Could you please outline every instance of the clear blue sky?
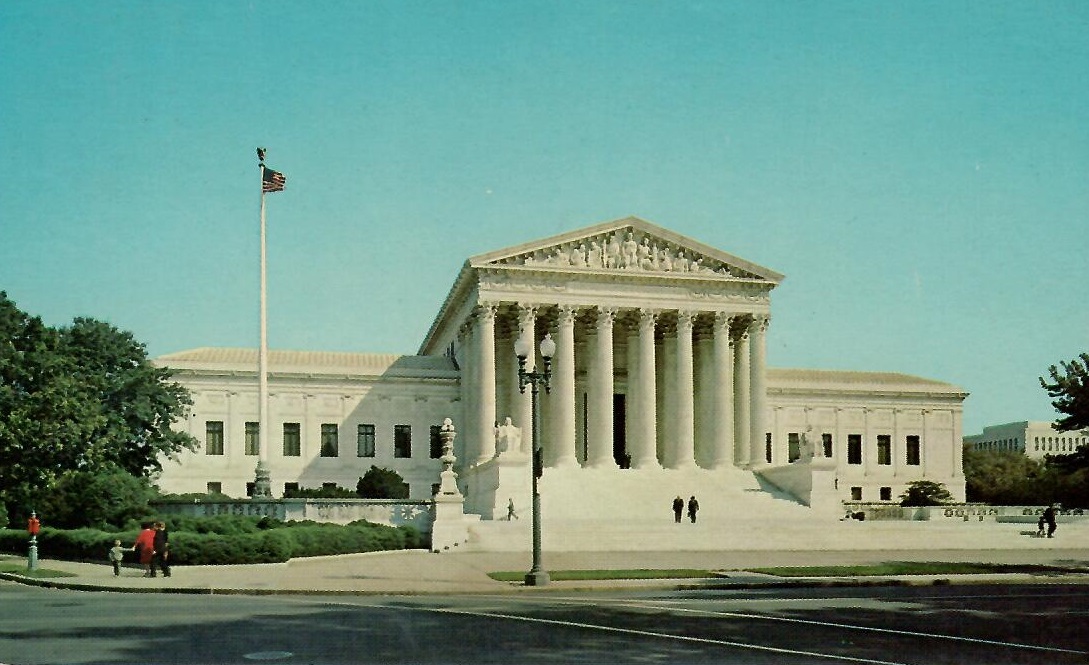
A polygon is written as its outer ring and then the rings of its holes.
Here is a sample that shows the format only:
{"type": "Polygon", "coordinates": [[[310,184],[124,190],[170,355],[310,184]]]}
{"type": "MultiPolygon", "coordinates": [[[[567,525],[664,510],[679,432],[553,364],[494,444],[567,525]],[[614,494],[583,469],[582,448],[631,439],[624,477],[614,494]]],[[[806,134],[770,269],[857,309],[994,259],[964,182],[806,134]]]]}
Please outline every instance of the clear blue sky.
{"type": "Polygon", "coordinates": [[[265,146],[269,164],[288,175],[288,191],[269,196],[270,342],[272,348],[414,353],[466,257],[632,214],[788,275],[774,295],[768,359],[774,366],[898,371],[949,381],[971,392],[965,408],[965,434],[994,423],[1055,416],[1036,379],[1053,363],[1089,349],[1089,2],[638,2],[266,2],[10,2],[0,10],[0,286],[21,308],[56,325],[86,314],[132,331],[154,356],[199,346],[257,346],[258,186],[254,147],[265,146]]]}

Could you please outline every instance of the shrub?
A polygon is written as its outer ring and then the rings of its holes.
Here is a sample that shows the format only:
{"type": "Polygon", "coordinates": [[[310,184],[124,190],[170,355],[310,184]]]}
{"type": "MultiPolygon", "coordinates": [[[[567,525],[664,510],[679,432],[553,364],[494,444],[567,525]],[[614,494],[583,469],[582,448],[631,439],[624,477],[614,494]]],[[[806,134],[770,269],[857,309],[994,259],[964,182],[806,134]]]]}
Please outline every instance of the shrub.
{"type": "Polygon", "coordinates": [[[901,496],[901,506],[929,506],[942,505],[953,501],[953,497],[943,484],[932,481],[918,480],[909,483],[907,489],[901,496]]]}
{"type": "Polygon", "coordinates": [[[397,472],[387,469],[373,466],[358,481],[356,491],[359,497],[365,498],[388,499],[405,499],[409,497],[409,486],[397,472]]]}
{"type": "Polygon", "coordinates": [[[100,529],[122,528],[130,518],[137,520],[150,518],[152,513],[148,503],[157,493],[146,479],[137,477],[117,467],[111,467],[102,472],[72,471],[63,474],[52,489],[43,495],[37,510],[42,523],[50,526],[70,529],[88,527],[100,529]]]}
{"type": "Polygon", "coordinates": [[[320,488],[295,488],[287,489],[284,494],[284,498],[325,498],[329,499],[344,498],[358,498],[357,492],[349,489],[337,486],[332,486],[326,487],[324,486],[320,488]]]}

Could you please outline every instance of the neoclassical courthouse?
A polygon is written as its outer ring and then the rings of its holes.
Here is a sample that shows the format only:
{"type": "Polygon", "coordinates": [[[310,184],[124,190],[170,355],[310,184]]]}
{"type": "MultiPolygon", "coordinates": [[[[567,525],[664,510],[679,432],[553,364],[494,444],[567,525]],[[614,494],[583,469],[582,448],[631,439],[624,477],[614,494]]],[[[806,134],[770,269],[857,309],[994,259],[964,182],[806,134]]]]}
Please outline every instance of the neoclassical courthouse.
{"type": "MultiPolygon", "coordinates": [[[[705,505],[719,495],[741,499],[766,492],[799,508],[841,510],[843,500],[892,501],[915,479],[943,482],[960,502],[965,499],[961,460],[963,390],[945,382],[893,373],[768,368],[765,357],[773,291],[783,275],[637,218],[626,218],[470,258],[464,264],[416,355],[271,351],[269,369],[270,425],[267,461],[275,495],[292,486],[311,487],[333,484],[351,488],[372,465],[395,470],[408,481],[412,498],[431,498],[442,468],[439,426],[449,416],[457,428],[455,469],[467,512],[489,519],[504,517],[509,505],[528,506],[532,441],[530,390],[520,392],[514,344],[521,337],[536,349],[547,334],[556,344],[548,393],[540,393],[542,496],[551,515],[580,514],[590,502],[609,502],[612,515],[665,505],[676,493],[698,493],[705,505]]],[[[187,419],[177,424],[202,442],[200,449],[165,462],[159,486],[169,492],[220,491],[239,498],[251,492],[258,455],[258,350],[203,348],[158,357],[192,393],[195,403],[187,419]]]]}

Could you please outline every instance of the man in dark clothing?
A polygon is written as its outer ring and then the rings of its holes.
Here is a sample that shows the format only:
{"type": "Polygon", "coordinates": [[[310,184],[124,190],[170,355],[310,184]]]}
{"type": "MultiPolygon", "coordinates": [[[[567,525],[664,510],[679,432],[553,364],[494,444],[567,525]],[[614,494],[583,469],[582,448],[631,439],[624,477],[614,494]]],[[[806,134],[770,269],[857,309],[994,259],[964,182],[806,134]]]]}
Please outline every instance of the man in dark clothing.
{"type": "Polygon", "coordinates": [[[697,512],[699,508],[699,504],[695,497],[696,496],[691,496],[688,502],[688,515],[691,523],[696,523],[697,516],[697,512]]]}
{"type": "Polygon", "coordinates": [[[680,523],[682,518],[682,514],[684,507],[684,500],[678,495],[673,501],[672,505],[675,516],[675,522],[680,523]]]}
{"type": "Polygon", "coordinates": [[[1054,503],[1044,510],[1042,518],[1047,526],[1047,537],[1052,538],[1057,527],[1054,503]]]}
{"type": "Polygon", "coordinates": [[[164,522],[155,522],[154,529],[154,553],[151,565],[151,576],[155,577],[155,572],[157,567],[161,570],[164,577],[170,577],[171,574],[169,562],[169,536],[164,522]]]}

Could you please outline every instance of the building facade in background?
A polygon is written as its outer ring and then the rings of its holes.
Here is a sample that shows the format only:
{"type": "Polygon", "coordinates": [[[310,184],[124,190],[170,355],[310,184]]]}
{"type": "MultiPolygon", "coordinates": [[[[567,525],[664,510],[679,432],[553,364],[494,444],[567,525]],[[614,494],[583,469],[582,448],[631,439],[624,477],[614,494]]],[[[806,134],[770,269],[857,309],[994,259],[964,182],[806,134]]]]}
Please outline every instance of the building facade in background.
{"type": "Polygon", "coordinates": [[[1061,455],[1074,453],[1081,445],[1089,445],[1089,431],[1059,432],[1054,429],[1051,422],[1035,421],[1022,421],[984,427],[982,434],[964,436],[964,443],[976,450],[998,452],[1019,452],[1035,459],[1041,459],[1047,455],[1061,455]]]}
{"type": "MultiPolygon", "coordinates": [[[[646,499],[677,493],[667,482],[683,477],[690,491],[729,492],[733,488],[780,490],[802,504],[895,500],[913,479],[942,481],[959,501],[965,499],[961,457],[963,391],[948,383],[900,374],[768,368],[765,341],[771,320],[771,293],[783,275],[636,218],[627,218],[470,258],[463,266],[416,356],[273,351],[270,358],[270,468],[274,490],[335,484],[351,488],[372,464],[395,470],[409,482],[412,498],[429,498],[441,467],[438,428],[447,416],[458,425],[455,453],[467,510],[489,518],[503,516],[509,503],[528,504],[530,452],[539,444],[545,465],[542,489],[568,487],[637,514],[646,499]],[[532,441],[530,395],[519,390],[514,342],[520,338],[536,349],[547,334],[555,343],[550,390],[541,397],[541,441],[532,441]]],[[[219,491],[239,497],[251,490],[257,457],[257,350],[198,349],[157,358],[193,393],[195,404],[187,420],[177,424],[202,442],[201,449],[165,463],[159,486],[167,492],[219,491]]],[[[563,500],[553,496],[550,515],[564,514],[563,500]]],[[[579,512],[577,497],[569,497],[571,516],[579,512]]],[[[530,367],[542,368],[540,357],[528,359],[530,367]]]]}

